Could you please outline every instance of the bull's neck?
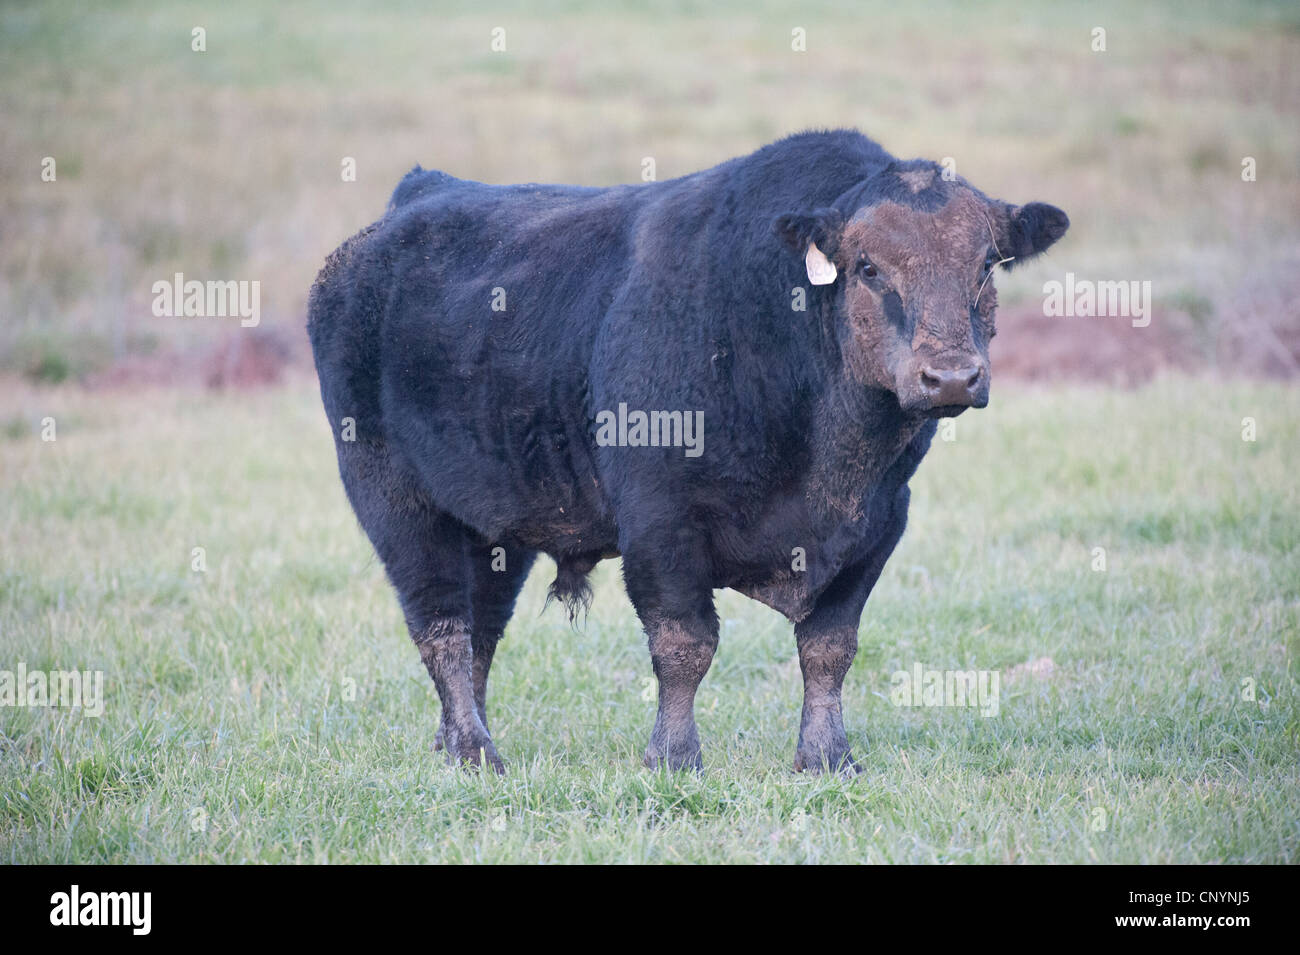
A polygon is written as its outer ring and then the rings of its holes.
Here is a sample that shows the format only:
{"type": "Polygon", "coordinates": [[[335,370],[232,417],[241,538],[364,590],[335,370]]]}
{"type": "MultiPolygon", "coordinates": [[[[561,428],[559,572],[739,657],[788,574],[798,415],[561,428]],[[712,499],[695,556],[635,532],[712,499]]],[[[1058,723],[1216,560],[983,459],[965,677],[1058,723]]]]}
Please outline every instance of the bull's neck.
{"type": "Polygon", "coordinates": [[[904,414],[893,395],[882,390],[866,388],[843,375],[824,393],[815,410],[811,442],[812,460],[806,483],[809,502],[822,517],[838,521],[855,521],[860,515],[863,500],[916,435],[924,423],[922,419],[904,414]]]}

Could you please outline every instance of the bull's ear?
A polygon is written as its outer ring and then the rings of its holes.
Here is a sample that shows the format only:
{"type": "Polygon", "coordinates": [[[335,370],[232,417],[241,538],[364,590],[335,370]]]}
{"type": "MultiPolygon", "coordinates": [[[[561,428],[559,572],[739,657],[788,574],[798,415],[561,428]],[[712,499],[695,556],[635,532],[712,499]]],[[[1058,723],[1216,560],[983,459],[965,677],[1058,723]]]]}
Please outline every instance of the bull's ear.
{"type": "Polygon", "coordinates": [[[808,213],[798,213],[779,216],[774,223],[774,230],[791,250],[803,256],[809,281],[815,285],[829,285],[835,281],[838,271],[833,260],[839,246],[844,217],[836,210],[827,208],[808,213]]]}
{"type": "Polygon", "coordinates": [[[1069,219],[1065,212],[1054,206],[1037,201],[1018,207],[1009,207],[1009,234],[1006,246],[1000,249],[1003,256],[1009,258],[1003,265],[1008,270],[1042,253],[1065,234],[1069,226],[1069,219]]]}

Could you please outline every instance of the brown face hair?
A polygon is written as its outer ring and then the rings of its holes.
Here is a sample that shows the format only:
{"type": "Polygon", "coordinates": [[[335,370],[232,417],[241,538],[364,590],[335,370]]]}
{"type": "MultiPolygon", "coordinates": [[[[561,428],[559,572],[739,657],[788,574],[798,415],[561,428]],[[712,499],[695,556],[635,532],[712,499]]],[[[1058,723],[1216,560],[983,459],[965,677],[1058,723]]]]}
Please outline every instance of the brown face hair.
{"type": "Polygon", "coordinates": [[[995,266],[1007,268],[1040,254],[1066,233],[1070,220],[1059,208],[1036,202],[1018,206],[988,198],[960,178],[946,179],[935,163],[913,160],[893,163],[839,198],[833,206],[778,216],[773,226],[788,248],[804,256],[809,284],[827,287],[835,306],[840,346],[847,374],[860,384],[892,392],[904,412],[937,417],[987,405],[989,390],[988,344],[994,333],[993,317],[997,301],[991,278],[995,266]]]}
{"type": "Polygon", "coordinates": [[[993,316],[997,301],[990,270],[1001,258],[996,237],[1008,231],[1006,206],[985,199],[966,186],[957,186],[944,205],[932,212],[889,201],[860,209],[844,227],[834,258],[844,282],[842,345],[850,372],[862,383],[894,392],[906,410],[926,410],[935,405],[925,383],[949,374],[963,374],[970,400],[952,403],[981,406],[988,401],[988,344],[994,333],[993,316]]]}

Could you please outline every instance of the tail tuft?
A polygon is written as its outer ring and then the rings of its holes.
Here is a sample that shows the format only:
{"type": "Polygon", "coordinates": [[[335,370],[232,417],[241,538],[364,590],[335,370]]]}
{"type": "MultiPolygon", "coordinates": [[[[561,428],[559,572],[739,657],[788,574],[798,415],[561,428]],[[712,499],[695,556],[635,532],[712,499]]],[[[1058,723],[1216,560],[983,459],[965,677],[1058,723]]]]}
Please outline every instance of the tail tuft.
{"type": "Polygon", "coordinates": [[[570,624],[574,624],[580,613],[585,618],[589,610],[593,595],[592,590],[587,578],[596,561],[585,557],[564,557],[557,561],[557,574],[549,589],[544,609],[549,606],[552,600],[558,599],[566,610],[570,624]]]}

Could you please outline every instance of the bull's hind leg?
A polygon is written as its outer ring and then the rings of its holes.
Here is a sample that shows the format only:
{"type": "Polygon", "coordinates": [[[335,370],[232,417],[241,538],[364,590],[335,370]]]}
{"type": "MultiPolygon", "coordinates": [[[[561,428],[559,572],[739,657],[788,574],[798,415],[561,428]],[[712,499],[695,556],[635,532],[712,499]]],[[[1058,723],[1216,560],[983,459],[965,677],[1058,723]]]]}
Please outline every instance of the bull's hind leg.
{"type": "Polygon", "coordinates": [[[505,771],[482,717],[481,689],[486,688],[486,665],[481,665],[482,651],[476,651],[472,607],[472,545],[469,531],[446,515],[438,515],[423,529],[425,546],[420,553],[394,567],[385,562],[401,600],[410,632],[441,701],[440,738],[450,762],[477,765],[485,761],[499,772],[505,771]]]}
{"type": "Polygon", "coordinates": [[[450,762],[478,765],[485,760],[499,771],[505,770],[482,719],[476,702],[472,626],[473,534],[452,517],[434,508],[410,472],[390,455],[382,442],[339,443],[340,467],[346,489],[359,519],[371,540],[398,595],[411,636],[436,687],[442,706],[442,739],[450,762]]]}
{"type": "MultiPolygon", "coordinates": [[[[485,730],[488,726],[486,711],[487,682],[497,645],[504,635],[505,628],[513,612],[518,595],[536,556],[535,552],[511,547],[490,545],[472,548],[470,560],[472,579],[472,619],[471,623],[472,679],[476,710],[485,730]]],[[[443,749],[445,732],[441,724],[435,741],[435,749],[443,749]]]]}

